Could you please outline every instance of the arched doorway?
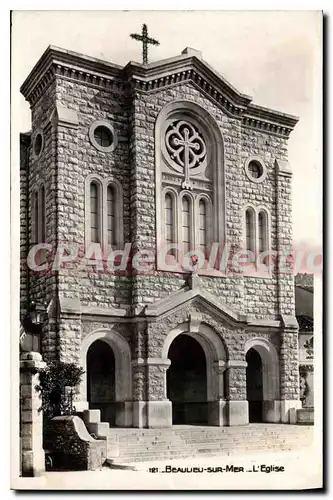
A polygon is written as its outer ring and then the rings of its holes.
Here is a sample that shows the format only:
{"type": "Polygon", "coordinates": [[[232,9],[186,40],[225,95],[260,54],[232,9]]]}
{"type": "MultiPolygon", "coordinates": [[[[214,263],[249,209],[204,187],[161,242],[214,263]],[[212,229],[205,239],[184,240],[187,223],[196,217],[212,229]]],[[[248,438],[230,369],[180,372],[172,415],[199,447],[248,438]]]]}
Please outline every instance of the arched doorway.
{"type": "Polygon", "coordinates": [[[191,336],[184,334],[179,334],[172,342],[169,349],[168,354],[171,364],[167,373],[167,398],[172,401],[173,424],[208,424],[207,386],[207,375],[206,358],[205,353],[198,341],[191,336]]]}
{"type": "Polygon", "coordinates": [[[246,380],[247,398],[249,406],[249,422],[263,422],[263,368],[261,356],[255,348],[250,348],[246,354],[246,360],[247,364],[246,373],[246,380]]]}
{"type": "Polygon", "coordinates": [[[90,346],[87,353],[87,397],[90,409],[99,409],[101,412],[101,420],[114,425],[116,416],[116,407],[115,403],[116,399],[115,382],[115,358],[113,350],[108,343],[102,340],[95,340],[90,346]]]}

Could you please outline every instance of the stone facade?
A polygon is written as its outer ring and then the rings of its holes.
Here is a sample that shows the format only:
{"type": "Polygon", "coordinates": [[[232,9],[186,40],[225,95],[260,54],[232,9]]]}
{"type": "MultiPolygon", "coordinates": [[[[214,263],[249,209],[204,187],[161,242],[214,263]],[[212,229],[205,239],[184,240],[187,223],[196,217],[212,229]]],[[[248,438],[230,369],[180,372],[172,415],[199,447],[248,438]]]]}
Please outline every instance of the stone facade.
{"type": "MultiPolygon", "coordinates": [[[[101,339],[110,345],[115,354],[116,426],[165,427],[172,425],[172,404],[167,395],[168,349],[178,335],[189,335],[198,341],[206,356],[208,422],[212,425],[233,425],[249,423],[249,407],[247,399],[246,353],[251,347],[259,352],[262,362],[262,417],[264,421],[288,421],[290,408],[299,408],[298,327],[295,318],[293,275],[281,268],[280,261],[264,276],[242,272],[229,262],[224,276],[213,276],[200,270],[198,276],[185,271],[171,272],[161,269],[154,258],[149,272],[140,272],[130,266],[121,272],[111,272],[92,266],[83,259],[87,242],[87,212],[90,206],[87,197],[87,178],[106,179],[121,187],[121,208],[116,215],[122,222],[122,242],[131,245],[131,255],[149,250],[156,254],[160,244],[157,234],[160,223],[157,209],[161,195],[156,179],[159,148],[157,124],[167,106],[196,110],[199,124],[201,112],[221,138],[221,142],[207,146],[217,149],[217,173],[212,182],[214,193],[220,193],[224,205],[218,208],[223,226],[217,230],[233,254],[244,248],[244,225],[246,207],[263,208],[269,216],[269,249],[284,255],[292,245],[291,204],[291,173],[287,155],[288,137],[298,118],[251,104],[251,98],[237,91],[204,62],[199,52],[187,48],[181,56],[144,66],[131,62],[124,68],[65,50],[49,46],[22,86],[21,91],[31,105],[32,130],[30,135],[22,135],[21,190],[21,285],[22,315],[26,299],[44,305],[42,352],[44,358],[78,362],[87,369],[87,352],[92,342],[101,339]],[[33,195],[40,185],[45,186],[45,242],[49,244],[44,272],[27,270],[24,261],[33,242],[33,195]],[[106,153],[88,138],[93,123],[105,121],[111,125],[116,147],[106,153]],[[62,244],[75,246],[77,254],[58,269],[52,269],[54,252],[62,244]],[[259,158],[265,172],[262,182],[250,180],[243,165],[252,158],[259,158]],[[36,155],[37,134],[42,135],[43,149],[36,155]]],[[[89,402],[89,372],[82,384],[78,408],[86,409],[89,402]]]]}

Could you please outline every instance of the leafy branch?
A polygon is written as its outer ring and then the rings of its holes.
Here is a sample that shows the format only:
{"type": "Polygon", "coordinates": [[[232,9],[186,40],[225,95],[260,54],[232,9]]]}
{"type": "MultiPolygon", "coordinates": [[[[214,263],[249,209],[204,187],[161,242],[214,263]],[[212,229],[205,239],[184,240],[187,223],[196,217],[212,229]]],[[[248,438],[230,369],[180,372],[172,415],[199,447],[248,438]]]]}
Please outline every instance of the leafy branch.
{"type": "Polygon", "coordinates": [[[73,415],[76,411],[73,402],[73,397],[75,392],[75,388],[80,384],[84,370],[73,363],[55,362],[50,362],[46,368],[40,371],[39,376],[39,383],[36,387],[36,390],[41,393],[42,403],[40,410],[43,410],[44,416],[51,419],[56,416],[67,415],[73,415]]]}

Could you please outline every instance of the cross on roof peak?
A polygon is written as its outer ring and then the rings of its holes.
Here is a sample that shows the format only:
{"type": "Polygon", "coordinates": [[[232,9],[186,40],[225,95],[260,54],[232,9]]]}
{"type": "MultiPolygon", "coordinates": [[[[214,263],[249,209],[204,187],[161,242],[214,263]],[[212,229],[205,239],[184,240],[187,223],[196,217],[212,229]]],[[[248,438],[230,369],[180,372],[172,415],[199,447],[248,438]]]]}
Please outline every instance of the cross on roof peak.
{"type": "Polygon", "coordinates": [[[130,34],[130,37],[138,41],[142,41],[142,54],[143,64],[146,65],[148,64],[148,44],[157,45],[159,45],[159,41],[153,38],[149,37],[148,36],[148,29],[146,24],[142,24],[142,34],[130,34]]]}

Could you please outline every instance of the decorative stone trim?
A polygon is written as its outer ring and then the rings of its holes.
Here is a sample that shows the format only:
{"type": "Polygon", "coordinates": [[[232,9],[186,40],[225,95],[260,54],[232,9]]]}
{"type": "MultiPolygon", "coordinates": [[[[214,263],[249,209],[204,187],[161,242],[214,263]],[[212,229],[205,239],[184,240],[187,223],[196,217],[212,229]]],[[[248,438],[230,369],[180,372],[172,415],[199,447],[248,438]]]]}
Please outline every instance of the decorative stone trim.
{"type": "Polygon", "coordinates": [[[81,308],[81,312],[82,316],[104,317],[108,317],[112,318],[112,321],[115,317],[120,318],[118,317],[123,317],[127,315],[127,310],[125,309],[117,308],[113,308],[109,306],[107,308],[95,307],[83,307],[81,308]]]}
{"type": "Polygon", "coordinates": [[[248,364],[246,361],[236,360],[229,360],[228,362],[227,360],[226,367],[227,369],[232,368],[246,368],[248,364]]]}
{"type": "Polygon", "coordinates": [[[275,166],[277,174],[278,175],[284,177],[292,177],[292,170],[289,162],[287,161],[275,159],[275,166]]]}
{"type": "Polygon", "coordinates": [[[227,369],[227,362],[223,360],[220,360],[213,362],[213,369],[216,373],[221,374],[227,369]]]}
{"type": "Polygon", "coordinates": [[[59,104],[57,104],[51,114],[49,121],[54,125],[62,126],[68,128],[78,128],[79,121],[78,120],[78,114],[75,110],[67,108],[59,104]]]}
{"type": "Polygon", "coordinates": [[[33,106],[49,84],[57,77],[73,81],[81,82],[87,85],[113,92],[129,95],[134,91],[147,92],[152,92],[188,81],[199,89],[221,109],[230,116],[241,119],[244,126],[283,137],[288,137],[298,121],[298,117],[252,104],[252,98],[238,91],[195,53],[191,51],[176,57],[144,66],[141,64],[130,62],[123,68],[114,64],[70,51],[49,46],[21,87],[21,92],[33,106]]]}
{"type": "Polygon", "coordinates": [[[266,328],[264,329],[271,328],[273,329],[280,328],[281,324],[281,322],[277,320],[265,319],[258,319],[254,318],[252,319],[248,319],[247,321],[247,325],[244,329],[248,330],[252,327],[261,328],[266,328]]]}
{"type": "Polygon", "coordinates": [[[59,309],[61,313],[69,313],[79,315],[81,314],[81,306],[80,299],[78,298],[69,298],[59,297],[59,309]]]}
{"type": "Polygon", "coordinates": [[[293,129],[293,127],[281,127],[274,123],[272,123],[247,116],[245,116],[242,121],[244,126],[247,128],[258,130],[272,134],[282,137],[288,137],[293,129]]]}
{"type": "Polygon", "coordinates": [[[267,175],[267,169],[264,162],[262,158],[258,156],[251,156],[246,159],[244,166],[244,168],[246,175],[250,181],[255,183],[257,184],[262,183],[265,179],[267,175]],[[258,178],[254,178],[251,173],[249,169],[249,164],[253,161],[259,164],[262,170],[261,176],[258,178]]]}
{"type": "Polygon", "coordinates": [[[117,134],[114,129],[112,125],[108,122],[104,120],[97,120],[91,124],[89,131],[89,138],[92,145],[99,151],[105,153],[113,152],[117,146],[118,142],[118,139],[117,134]],[[112,141],[109,147],[104,147],[98,144],[96,140],[94,135],[95,131],[98,127],[104,127],[111,133],[112,137],[112,141]]]}
{"type": "Polygon", "coordinates": [[[164,366],[168,367],[172,364],[171,363],[170,359],[166,358],[145,358],[147,359],[142,358],[138,358],[131,361],[132,365],[132,366],[145,365],[160,366],[164,366]]]}
{"type": "Polygon", "coordinates": [[[199,332],[200,325],[202,321],[202,315],[200,312],[194,311],[189,314],[189,331],[195,333],[199,332]]]}
{"type": "Polygon", "coordinates": [[[282,326],[286,329],[298,330],[299,326],[296,317],[292,315],[281,315],[281,322],[282,326]]]}
{"type": "MultiPolygon", "coordinates": [[[[93,316],[112,317],[113,320],[116,317],[124,317],[127,313],[126,309],[114,308],[109,306],[104,308],[100,307],[92,307],[82,306],[79,298],[69,298],[59,297],[59,308],[61,313],[65,314],[69,314],[87,316],[93,316]]],[[[48,311],[49,316],[53,316],[51,310],[48,311]]]]}

